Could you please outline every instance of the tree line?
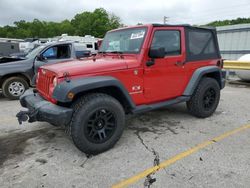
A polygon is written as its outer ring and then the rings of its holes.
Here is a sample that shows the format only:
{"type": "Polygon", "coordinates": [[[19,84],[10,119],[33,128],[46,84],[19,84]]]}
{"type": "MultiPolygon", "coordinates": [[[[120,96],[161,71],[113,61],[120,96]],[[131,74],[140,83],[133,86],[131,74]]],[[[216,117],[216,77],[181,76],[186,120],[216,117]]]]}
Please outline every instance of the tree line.
{"type": "MultiPolygon", "coordinates": [[[[70,35],[80,35],[78,36],[90,35],[102,38],[107,31],[118,28],[124,26],[121,22],[119,17],[106,11],[106,10],[102,8],[97,8],[93,12],[85,11],[79,14],[76,14],[72,20],[65,20],[61,22],[51,22],[41,21],[35,18],[32,22],[28,22],[24,20],[14,22],[14,25],[12,26],[7,25],[7,26],[0,27],[0,37],[9,38],[48,38],[56,36],[60,36],[61,34],[66,33],[70,35]]],[[[210,23],[206,24],[206,25],[215,27],[219,26],[232,25],[237,24],[250,23],[250,18],[237,18],[237,19],[218,21],[214,21],[210,23]]]]}
{"type": "Polygon", "coordinates": [[[30,37],[34,38],[38,37],[39,38],[47,38],[56,36],[60,36],[61,34],[66,33],[70,35],[80,35],[78,36],[91,35],[97,37],[103,37],[107,31],[112,30],[110,29],[115,29],[122,26],[121,21],[119,17],[106,11],[106,10],[102,8],[98,8],[92,12],[86,11],[79,14],[76,14],[72,20],[65,20],[61,22],[50,22],[42,21],[35,19],[31,22],[27,22],[24,20],[14,22],[14,25],[12,26],[7,25],[7,26],[0,27],[0,37],[9,38],[30,38],[30,37]]]}
{"type": "Polygon", "coordinates": [[[250,18],[236,18],[238,19],[226,20],[218,21],[214,21],[210,23],[209,23],[206,25],[216,27],[221,26],[232,25],[239,24],[243,24],[250,23],[250,18]]]}

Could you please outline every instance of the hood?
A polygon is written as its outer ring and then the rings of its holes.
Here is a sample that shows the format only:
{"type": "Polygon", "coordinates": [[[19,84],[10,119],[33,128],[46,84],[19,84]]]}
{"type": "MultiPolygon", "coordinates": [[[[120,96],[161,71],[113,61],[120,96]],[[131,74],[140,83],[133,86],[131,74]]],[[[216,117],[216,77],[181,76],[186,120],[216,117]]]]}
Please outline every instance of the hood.
{"type": "Polygon", "coordinates": [[[0,64],[11,63],[15,63],[20,62],[24,60],[26,60],[26,58],[22,57],[0,57],[0,64]]]}
{"type": "Polygon", "coordinates": [[[24,72],[30,70],[32,70],[33,64],[33,60],[27,59],[24,60],[8,62],[4,62],[0,63],[0,74],[1,76],[11,73],[20,72],[24,72]]]}
{"type": "Polygon", "coordinates": [[[118,70],[127,69],[127,65],[128,63],[132,63],[131,61],[135,62],[137,61],[135,57],[127,57],[123,59],[118,57],[111,57],[105,56],[107,57],[100,57],[95,59],[91,58],[86,59],[82,60],[76,60],[68,62],[58,63],[50,65],[42,66],[44,67],[41,67],[54,72],[59,76],[57,77],[62,77],[65,72],[69,73],[70,76],[86,75],[87,74],[101,73],[111,71],[118,70]]]}
{"type": "Polygon", "coordinates": [[[17,67],[21,67],[26,66],[32,64],[33,66],[33,60],[31,59],[15,58],[6,58],[8,59],[3,58],[5,59],[0,59],[0,67],[1,67],[0,69],[7,68],[17,67]]]}

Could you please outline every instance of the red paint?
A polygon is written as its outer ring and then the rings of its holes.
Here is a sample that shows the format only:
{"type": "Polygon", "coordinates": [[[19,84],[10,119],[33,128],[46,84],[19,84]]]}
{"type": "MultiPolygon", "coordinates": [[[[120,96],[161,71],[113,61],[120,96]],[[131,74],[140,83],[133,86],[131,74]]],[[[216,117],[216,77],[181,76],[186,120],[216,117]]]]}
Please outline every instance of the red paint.
{"type": "MultiPolygon", "coordinates": [[[[136,105],[143,104],[147,104],[174,98],[182,94],[194,71],[198,68],[203,66],[216,65],[219,60],[208,60],[196,62],[188,62],[182,66],[177,66],[175,62],[184,62],[186,58],[185,40],[184,27],[154,27],[150,25],[138,26],[132,28],[147,27],[147,31],[143,45],[139,54],[125,54],[121,55],[108,53],[104,55],[100,54],[93,58],[89,58],[82,60],[54,64],[42,67],[42,69],[48,70],[48,76],[57,76],[59,80],[58,82],[63,81],[63,74],[67,71],[69,74],[71,79],[93,76],[111,76],[117,78],[127,89],[136,105]],[[154,32],[158,30],[179,30],[181,35],[181,55],[167,56],[164,58],[155,59],[155,64],[151,67],[146,66],[146,62],[151,60],[148,56],[149,48],[151,44],[154,32]],[[137,90],[133,90],[134,86],[137,90]]],[[[45,92],[43,84],[45,82],[43,77],[40,76],[38,80],[37,87],[38,91],[48,100],[55,103],[52,97],[53,88],[52,77],[50,81],[49,92],[45,92]]]]}

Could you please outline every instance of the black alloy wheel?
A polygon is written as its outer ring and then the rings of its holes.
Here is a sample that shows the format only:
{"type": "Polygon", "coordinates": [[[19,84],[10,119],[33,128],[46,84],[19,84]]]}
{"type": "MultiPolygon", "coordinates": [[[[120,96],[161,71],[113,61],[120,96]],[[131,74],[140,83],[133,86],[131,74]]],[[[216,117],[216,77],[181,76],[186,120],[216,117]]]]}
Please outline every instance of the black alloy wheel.
{"type": "Polygon", "coordinates": [[[110,111],[102,108],[97,110],[91,114],[90,115],[87,121],[87,126],[85,126],[85,132],[84,130],[85,135],[90,142],[97,143],[103,143],[107,140],[113,135],[117,125],[116,122],[117,122],[114,114],[110,111]]]}
{"type": "Polygon", "coordinates": [[[204,109],[206,110],[210,110],[211,108],[211,106],[212,108],[214,104],[216,99],[216,91],[212,88],[210,88],[206,90],[204,96],[203,101],[204,109]]]}
{"type": "Polygon", "coordinates": [[[74,112],[69,126],[72,139],[77,148],[87,154],[97,154],[105,151],[113,147],[120,138],[124,129],[125,125],[125,113],[123,107],[119,101],[113,97],[109,95],[102,93],[91,93],[83,96],[77,100],[75,102],[72,106],[74,112]]]}
{"type": "Polygon", "coordinates": [[[204,118],[208,117],[212,115],[216,109],[219,103],[220,97],[220,87],[218,82],[215,78],[205,77],[201,79],[201,80],[187,104],[188,111],[193,115],[200,118],[204,118]]]}

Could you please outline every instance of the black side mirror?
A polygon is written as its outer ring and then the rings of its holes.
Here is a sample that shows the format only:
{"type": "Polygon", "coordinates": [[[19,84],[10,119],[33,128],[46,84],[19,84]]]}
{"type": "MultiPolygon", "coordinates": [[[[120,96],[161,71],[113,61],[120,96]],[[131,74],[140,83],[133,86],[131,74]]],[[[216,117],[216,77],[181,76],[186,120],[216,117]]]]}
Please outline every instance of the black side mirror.
{"type": "Polygon", "coordinates": [[[149,57],[154,59],[155,58],[164,58],[165,56],[165,48],[161,47],[162,48],[154,49],[150,49],[149,52],[149,57]]]}
{"type": "Polygon", "coordinates": [[[42,54],[38,54],[36,57],[38,61],[44,61],[45,59],[42,54]]]}

